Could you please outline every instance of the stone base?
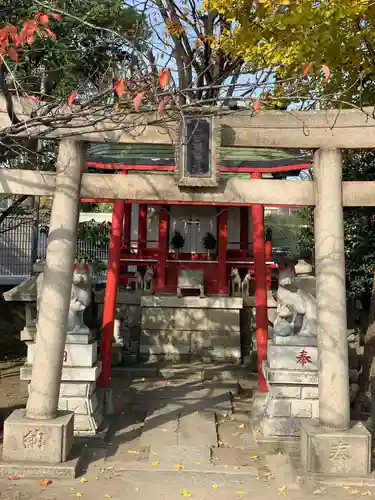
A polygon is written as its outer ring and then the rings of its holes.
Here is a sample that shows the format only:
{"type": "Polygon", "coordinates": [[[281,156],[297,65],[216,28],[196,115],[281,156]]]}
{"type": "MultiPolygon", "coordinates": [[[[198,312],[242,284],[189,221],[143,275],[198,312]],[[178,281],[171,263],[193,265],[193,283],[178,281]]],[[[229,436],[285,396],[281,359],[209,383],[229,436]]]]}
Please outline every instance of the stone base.
{"type": "Polygon", "coordinates": [[[371,470],[371,435],[361,422],[356,424],[346,431],[336,431],[319,426],[319,420],[310,420],[301,422],[301,464],[307,472],[314,473],[346,477],[351,476],[366,476],[370,474],[371,470]]]}
{"type": "Polygon", "coordinates": [[[56,419],[44,420],[34,420],[26,418],[26,409],[17,409],[4,421],[3,456],[4,461],[25,461],[30,462],[61,463],[67,461],[73,445],[73,436],[74,414],[70,412],[59,411],[56,419]]]}
{"type": "Polygon", "coordinates": [[[81,474],[81,470],[83,465],[84,454],[82,451],[82,447],[74,446],[68,460],[66,462],[53,464],[44,462],[34,463],[26,461],[22,462],[10,461],[0,461],[0,477],[36,478],[38,479],[42,478],[53,479],[61,478],[74,479],[81,474]]]}

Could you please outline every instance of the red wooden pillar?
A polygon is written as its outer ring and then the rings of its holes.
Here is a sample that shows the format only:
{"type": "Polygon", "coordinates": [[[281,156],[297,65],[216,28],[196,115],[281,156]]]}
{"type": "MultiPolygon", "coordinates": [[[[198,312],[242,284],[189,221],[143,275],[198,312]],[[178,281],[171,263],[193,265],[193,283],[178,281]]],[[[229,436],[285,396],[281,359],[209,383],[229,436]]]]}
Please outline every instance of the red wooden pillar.
{"type": "MultiPolygon", "coordinates": [[[[254,257],[255,288],[256,318],[256,336],[257,344],[258,378],[259,390],[266,393],[268,390],[266,381],[263,375],[262,364],[267,358],[268,325],[267,302],[267,282],[266,275],[265,252],[264,217],[264,209],[263,205],[255,204],[252,208],[253,247],[254,257]]],[[[252,179],[262,179],[262,174],[257,172],[250,175],[252,179]]]]}
{"type": "Polygon", "coordinates": [[[249,207],[240,207],[240,248],[241,252],[244,252],[243,257],[248,257],[249,241],[249,207]]]}
{"type": "Polygon", "coordinates": [[[143,254],[143,250],[147,247],[147,215],[148,213],[147,204],[139,204],[138,227],[138,255],[140,258],[143,254]]]}
{"type": "Polygon", "coordinates": [[[159,214],[159,221],[158,244],[158,248],[159,252],[158,255],[156,283],[156,288],[159,290],[163,290],[166,285],[166,273],[167,265],[168,249],[169,217],[168,206],[161,206],[159,214]]]}
{"type": "Polygon", "coordinates": [[[228,287],[227,264],[227,249],[228,227],[228,209],[224,207],[218,207],[219,213],[217,218],[218,232],[218,254],[217,283],[217,294],[227,294],[229,290],[228,287]]]}
{"type": "Polygon", "coordinates": [[[124,200],[118,200],[113,203],[112,222],[109,245],[108,268],[104,304],[100,356],[102,363],[102,370],[98,382],[100,387],[108,388],[111,377],[112,346],[114,323],[116,308],[116,301],[120,271],[120,263],[123,223],[125,204],[124,200]]]}
{"type": "Polygon", "coordinates": [[[123,247],[125,247],[128,251],[131,245],[131,222],[132,204],[129,203],[125,203],[124,215],[123,232],[123,247]]]}

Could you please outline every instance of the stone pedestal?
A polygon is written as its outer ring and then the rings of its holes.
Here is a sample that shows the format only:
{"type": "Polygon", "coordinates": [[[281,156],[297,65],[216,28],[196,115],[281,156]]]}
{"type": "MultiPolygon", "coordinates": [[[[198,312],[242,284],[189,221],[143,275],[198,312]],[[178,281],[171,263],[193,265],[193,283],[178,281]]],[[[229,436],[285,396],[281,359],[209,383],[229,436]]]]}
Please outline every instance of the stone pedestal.
{"type": "Polygon", "coordinates": [[[166,359],[199,360],[208,361],[225,360],[240,361],[241,357],[240,324],[240,310],[243,304],[243,299],[234,297],[201,297],[147,296],[142,296],[142,324],[140,354],[141,359],[155,360],[166,359]]]}
{"type": "MultiPolygon", "coordinates": [[[[74,412],[74,435],[79,436],[86,436],[95,435],[103,420],[104,409],[96,394],[96,381],[100,373],[100,365],[97,361],[97,342],[91,342],[89,335],[79,334],[68,334],[65,346],[62,375],[58,405],[58,410],[74,412]]],[[[27,365],[21,371],[21,379],[25,379],[29,380],[31,377],[31,368],[33,363],[35,347],[35,343],[28,344],[27,361],[27,365]]]]}
{"type": "Polygon", "coordinates": [[[57,418],[44,420],[36,420],[27,418],[25,409],[20,409],[14,411],[4,423],[4,434],[3,457],[4,461],[29,462],[60,463],[67,461],[73,445],[73,426],[74,414],[71,412],[58,412],[57,418]]]}
{"type": "Polygon", "coordinates": [[[264,364],[264,375],[267,381],[269,390],[264,411],[260,423],[261,430],[264,436],[283,437],[296,437],[300,435],[301,420],[319,418],[319,407],[317,351],[316,338],[292,336],[293,337],[275,337],[273,341],[269,342],[268,359],[264,364]]]}
{"type": "Polygon", "coordinates": [[[347,477],[350,476],[367,476],[371,471],[371,435],[361,422],[354,425],[347,431],[337,431],[320,426],[318,420],[311,420],[309,421],[303,421],[301,427],[301,461],[302,465],[307,472],[321,474],[347,477]]]}

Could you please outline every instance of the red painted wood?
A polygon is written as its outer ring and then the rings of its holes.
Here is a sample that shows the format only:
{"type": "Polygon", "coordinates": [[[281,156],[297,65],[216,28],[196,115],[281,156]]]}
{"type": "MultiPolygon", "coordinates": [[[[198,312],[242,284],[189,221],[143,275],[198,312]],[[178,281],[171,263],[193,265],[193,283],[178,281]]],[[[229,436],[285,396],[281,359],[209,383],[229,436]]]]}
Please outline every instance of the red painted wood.
{"type": "MultiPolygon", "coordinates": [[[[264,206],[256,204],[252,208],[253,238],[254,265],[255,275],[256,320],[257,357],[258,369],[258,383],[260,392],[268,392],[267,383],[263,375],[262,364],[267,358],[268,325],[267,302],[267,282],[265,258],[264,212],[264,206]]],[[[261,173],[255,173],[251,175],[251,179],[261,179],[261,173]]]]}
{"type": "Polygon", "coordinates": [[[245,255],[248,251],[249,247],[249,208],[247,207],[242,207],[244,206],[240,207],[240,247],[241,251],[245,252],[245,255]]]}
{"type": "Polygon", "coordinates": [[[227,271],[227,250],[228,228],[228,210],[222,206],[218,208],[219,213],[217,217],[218,237],[218,263],[217,267],[218,277],[218,283],[217,294],[227,294],[229,291],[229,279],[227,271]]]}
{"type": "MultiPolygon", "coordinates": [[[[116,170],[139,171],[176,171],[176,165],[131,165],[115,163],[88,162],[85,163],[86,166],[105,170],[116,170]]],[[[307,169],[310,167],[310,163],[292,164],[293,165],[258,168],[259,167],[225,166],[220,167],[220,172],[245,173],[265,173],[294,171],[303,169],[307,169]]]]}
{"type": "Polygon", "coordinates": [[[168,248],[169,244],[168,239],[169,214],[168,207],[167,206],[163,207],[160,207],[159,218],[158,246],[158,257],[156,277],[156,289],[160,291],[164,290],[167,280],[167,268],[168,248]]]}
{"type": "Polygon", "coordinates": [[[108,267],[103,314],[102,333],[100,356],[102,363],[102,370],[98,382],[101,387],[107,388],[110,384],[111,376],[112,345],[114,322],[116,307],[116,301],[119,279],[123,222],[125,206],[124,201],[118,200],[113,205],[112,222],[109,246],[108,267]]]}
{"type": "Polygon", "coordinates": [[[138,227],[138,251],[139,255],[143,255],[143,252],[147,245],[147,218],[148,210],[146,204],[139,204],[138,227]]]}

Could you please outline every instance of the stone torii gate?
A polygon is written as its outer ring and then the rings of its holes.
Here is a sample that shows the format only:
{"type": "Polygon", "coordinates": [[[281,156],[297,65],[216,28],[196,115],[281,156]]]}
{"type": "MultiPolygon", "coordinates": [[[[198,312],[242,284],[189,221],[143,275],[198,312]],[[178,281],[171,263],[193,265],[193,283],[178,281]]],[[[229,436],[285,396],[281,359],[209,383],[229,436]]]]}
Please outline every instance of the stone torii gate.
{"type": "MultiPolygon", "coordinates": [[[[154,115],[129,115],[121,130],[113,131],[113,123],[105,120],[94,126],[74,128],[75,139],[68,138],[67,128],[46,133],[45,137],[60,141],[56,173],[12,169],[0,171],[0,191],[6,194],[22,194],[53,197],[43,290],[40,303],[37,339],[30,393],[26,411],[12,414],[6,422],[4,430],[4,461],[16,461],[61,463],[68,460],[73,440],[73,413],[57,411],[76,238],[80,197],[132,201],[145,200],[149,203],[221,204],[315,206],[315,243],[318,325],[319,378],[319,422],[301,429],[302,460],[308,471],[317,472],[331,457],[323,444],[334,435],[343,443],[354,442],[353,451],[345,451],[343,470],[346,474],[358,472],[358,462],[362,474],[369,474],[370,460],[369,433],[361,426],[352,426],[350,420],[346,323],[345,261],[343,224],[343,206],[375,206],[375,182],[342,182],[341,148],[375,148],[375,123],[371,109],[361,112],[356,110],[308,112],[264,112],[252,117],[247,112],[225,113],[218,117],[222,146],[314,149],[314,181],[295,182],[282,180],[242,179],[219,180],[218,185],[201,190],[180,186],[172,176],[162,175],[151,177],[134,174],[128,176],[84,173],[84,141],[134,143],[175,144],[177,123],[153,124],[154,115]],[[33,446],[29,446],[24,436],[31,438],[33,446]],[[129,134],[132,120],[136,123],[129,134]]],[[[30,128],[28,134],[39,133],[43,130],[30,128]]],[[[5,117],[0,115],[0,125],[6,126],[5,117]]]]}

